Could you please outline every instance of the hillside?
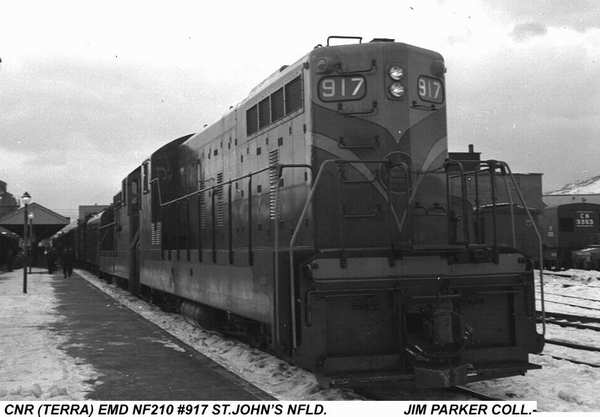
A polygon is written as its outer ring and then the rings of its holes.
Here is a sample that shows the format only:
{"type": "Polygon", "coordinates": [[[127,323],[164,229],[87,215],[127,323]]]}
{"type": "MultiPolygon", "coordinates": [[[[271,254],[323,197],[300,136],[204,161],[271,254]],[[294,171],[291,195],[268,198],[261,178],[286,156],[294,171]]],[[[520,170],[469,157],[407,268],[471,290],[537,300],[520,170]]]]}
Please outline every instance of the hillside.
{"type": "Polygon", "coordinates": [[[591,194],[600,193],[600,175],[581,181],[569,184],[568,184],[557,190],[547,193],[550,194],[556,195],[573,194],[591,194]]]}

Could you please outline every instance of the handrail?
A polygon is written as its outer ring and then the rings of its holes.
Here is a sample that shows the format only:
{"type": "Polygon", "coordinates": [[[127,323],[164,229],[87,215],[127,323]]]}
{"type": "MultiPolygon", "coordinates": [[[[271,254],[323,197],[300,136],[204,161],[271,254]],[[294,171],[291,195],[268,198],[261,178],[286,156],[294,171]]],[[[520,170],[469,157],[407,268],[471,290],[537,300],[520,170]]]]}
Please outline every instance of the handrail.
{"type": "MultiPolygon", "coordinates": [[[[297,347],[297,336],[296,321],[295,300],[296,296],[295,291],[295,277],[294,254],[294,248],[299,232],[302,223],[312,201],[316,190],[326,166],[333,164],[347,164],[362,163],[366,164],[373,163],[388,164],[392,161],[386,160],[356,160],[334,159],[330,159],[322,162],[317,172],[302,210],[298,219],[291,238],[289,246],[290,280],[290,301],[291,319],[292,341],[292,348],[294,351],[297,347]]],[[[401,230],[400,225],[397,225],[400,232],[401,230]]],[[[395,217],[397,221],[397,215],[395,217]]]]}
{"type": "MultiPolygon", "coordinates": [[[[159,203],[161,207],[167,206],[177,202],[181,200],[189,198],[201,193],[212,190],[219,187],[249,178],[256,175],[274,168],[271,166],[267,166],[267,167],[224,182],[215,185],[191,192],[182,196],[176,198],[163,203],[162,200],[162,195],[159,178],[153,178],[150,183],[156,182],[158,186],[159,198],[159,203]]],[[[303,167],[309,169],[313,172],[313,166],[306,164],[279,164],[278,166],[280,170],[287,167],[303,167]]]]}
{"type": "Polygon", "coordinates": [[[293,247],[295,243],[302,223],[313,197],[315,191],[323,173],[325,167],[339,160],[325,160],[319,168],[319,169],[312,185],[298,220],[291,238],[289,247],[290,279],[290,304],[291,318],[290,316],[292,335],[292,350],[297,349],[296,311],[295,313],[295,282],[293,252],[293,247]]]}
{"type": "Polygon", "coordinates": [[[511,222],[512,244],[512,248],[516,248],[517,244],[515,220],[514,209],[514,201],[508,183],[506,172],[505,171],[503,178],[507,195],[509,199],[509,206],[511,222]]]}
{"type": "Polygon", "coordinates": [[[279,293],[279,183],[282,176],[284,168],[303,168],[310,167],[312,173],[312,166],[308,166],[304,164],[278,164],[270,167],[273,169],[277,169],[277,174],[275,186],[275,196],[274,235],[274,291],[273,312],[274,316],[273,325],[273,335],[276,342],[278,345],[280,338],[278,321],[279,317],[279,305],[278,301],[279,293]]]}
{"type": "Polygon", "coordinates": [[[497,161],[497,163],[504,167],[510,178],[514,188],[516,191],[520,200],[524,207],[529,219],[531,222],[538,240],[539,250],[539,263],[540,293],[541,301],[542,323],[542,335],[545,336],[546,332],[546,328],[544,296],[543,253],[543,244],[541,235],[532,215],[526,203],[522,193],[518,186],[510,168],[506,162],[501,161],[497,161]]]}
{"type": "MultiPolygon", "coordinates": [[[[464,244],[468,247],[470,243],[470,237],[468,219],[468,212],[466,204],[467,199],[466,182],[463,165],[460,161],[456,160],[449,159],[444,162],[444,166],[446,171],[446,181],[447,203],[447,208],[448,216],[450,216],[450,192],[449,188],[450,184],[448,176],[448,168],[453,165],[457,167],[459,171],[460,175],[461,187],[461,195],[462,201],[461,201],[463,216],[463,224],[464,244]]],[[[449,220],[447,224],[450,224],[449,220]]]]}

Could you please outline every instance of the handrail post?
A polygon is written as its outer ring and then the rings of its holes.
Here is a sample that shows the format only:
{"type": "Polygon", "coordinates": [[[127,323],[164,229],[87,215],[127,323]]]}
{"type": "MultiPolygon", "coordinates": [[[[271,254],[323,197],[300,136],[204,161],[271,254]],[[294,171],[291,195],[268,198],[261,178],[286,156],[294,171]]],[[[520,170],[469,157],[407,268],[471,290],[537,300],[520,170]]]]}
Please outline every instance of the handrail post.
{"type": "Polygon", "coordinates": [[[516,248],[517,245],[516,240],[517,240],[516,235],[515,217],[514,210],[514,202],[512,197],[512,193],[508,184],[507,177],[508,176],[506,172],[504,172],[503,178],[506,190],[507,196],[509,200],[510,208],[511,223],[512,243],[513,248],[516,248]]]}
{"type": "Polygon", "coordinates": [[[476,235],[477,240],[476,243],[483,243],[481,227],[480,211],[479,190],[479,178],[478,173],[481,168],[479,164],[473,173],[475,185],[475,191],[476,217],[475,221],[476,221],[475,225],[476,235]]]}
{"type": "Polygon", "coordinates": [[[497,221],[496,200],[495,177],[496,161],[486,161],[488,162],[490,177],[491,196],[492,202],[492,224],[493,240],[493,244],[494,256],[497,257],[497,221]]]}
{"type": "Polygon", "coordinates": [[[250,174],[248,184],[248,257],[249,265],[253,265],[253,255],[252,234],[253,223],[252,220],[252,174],[250,174]]]}
{"type": "Polygon", "coordinates": [[[448,215],[449,217],[450,207],[449,182],[448,167],[453,165],[457,167],[459,171],[460,176],[461,190],[461,203],[463,219],[463,226],[464,244],[468,247],[470,243],[470,237],[468,219],[468,212],[466,202],[468,201],[467,197],[466,182],[463,165],[460,161],[448,159],[444,164],[445,168],[447,181],[446,185],[447,193],[447,200],[448,208],[447,206],[448,215]]]}
{"type": "Polygon", "coordinates": [[[278,300],[279,290],[279,182],[283,172],[277,167],[275,167],[277,173],[274,186],[274,230],[274,283],[273,314],[274,314],[273,321],[273,327],[272,331],[275,341],[275,345],[279,345],[279,327],[278,323],[279,315],[279,304],[278,300]]]}
{"type": "Polygon", "coordinates": [[[520,189],[516,183],[516,181],[508,165],[504,162],[499,161],[505,168],[517,193],[517,194],[525,209],[529,219],[531,222],[538,240],[539,260],[540,294],[541,298],[542,320],[542,335],[545,336],[546,330],[545,308],[544,289],[544,277],[543,272],[544,268],[543,261],[543,244],[541,235],[532,215],[525,202],[525,200],[520,189]]]}
{"type": "Polygon", "coordinates": [[[295,243],[303,220],[313,199],[314,193],[320,180],[325,167],[330,164],[340,160],[327,160],[322,163],[311,187],[305,203],[298,220],[290,241],[289,250],[290,274],[290,300],[291,318],[290,316],[292,335],[292,352],[297,348],[297,334],[296,323],[295,300],[296,297],[295,292],[295,271],[293,249],[295,243]]]}

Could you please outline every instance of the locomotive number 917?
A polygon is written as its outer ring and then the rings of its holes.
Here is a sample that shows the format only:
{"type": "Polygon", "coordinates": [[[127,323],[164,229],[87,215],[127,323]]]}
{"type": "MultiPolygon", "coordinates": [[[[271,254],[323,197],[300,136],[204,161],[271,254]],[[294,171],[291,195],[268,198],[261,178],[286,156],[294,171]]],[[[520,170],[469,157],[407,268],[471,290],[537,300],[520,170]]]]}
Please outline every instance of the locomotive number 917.
{"type": "Polygon", "coordinates": [[[357,100],[361,99],[365,96],[366,90],[365,79],[361,76],[341,77],[327,77],[320,80],[319,85],[319,94],[322,101],[334,101],[357,100]]]}
{"type": "Polygon", "coordinates": [[[418,90],[419,96],[422,100],[437,103],[443,103],[444,99],[443,89],[441,81],[431,77],[420,76],[418,80],[418,90]]]}

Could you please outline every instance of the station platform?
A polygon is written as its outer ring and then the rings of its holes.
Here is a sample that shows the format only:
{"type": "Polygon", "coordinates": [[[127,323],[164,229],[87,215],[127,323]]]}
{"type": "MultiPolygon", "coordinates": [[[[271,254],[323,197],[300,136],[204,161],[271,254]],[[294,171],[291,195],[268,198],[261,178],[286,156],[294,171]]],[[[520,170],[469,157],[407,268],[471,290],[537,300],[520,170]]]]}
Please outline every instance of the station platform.
{"type": "MultiPolygon", "coordinates": [[[[47,291],[53,298],[52,310],[57,319],[44,329],[61,338],[59,349],[79,363],[93,367],[95,378],[91,383],[92,389],[85,394],[85,399],[96,400],[274,400],[271,396],[233,374],[160,328],[117,302],[74,273],[70,279],[63,279],[62,274],[48,275],[41,269],[34,270],[30,277],[28,294],[14,300],[26,303],[42,290],[37,288],[43,282],[52,289],[47,291]]],[[[20,280],[20,270],[1,274],[0,280],[20,280]]],[[[0,324],[0,336],[17,325],[0,324]]],[[[2,295],[3,287],[0,285],[0,300],[2,295]]]]}

